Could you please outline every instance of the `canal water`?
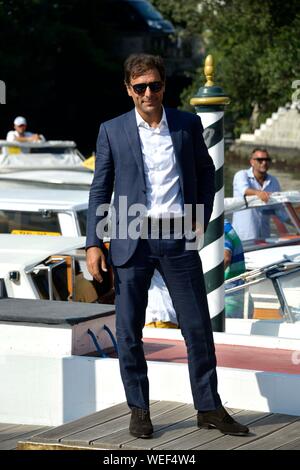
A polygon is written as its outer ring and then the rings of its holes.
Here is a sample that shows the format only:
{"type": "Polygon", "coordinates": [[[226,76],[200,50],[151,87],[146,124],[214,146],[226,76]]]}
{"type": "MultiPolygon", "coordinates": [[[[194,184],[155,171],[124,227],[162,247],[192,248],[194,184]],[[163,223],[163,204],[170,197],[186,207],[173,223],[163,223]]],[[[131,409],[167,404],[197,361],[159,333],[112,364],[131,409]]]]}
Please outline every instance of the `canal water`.
{"type": "MultiPolygon", "coordinates": [[[[287,191],[296,190],[300,191],[300,168],[276,168],[276,162],[270,164],[269,173],[277,177],[281,185],[282,191],[287,191]]],[[[225,197],[232,197],[232,183],[234,174],[238,171],[242,169],[246,169],[250,167],[249,162],[247,161],[234,160],[232,157],[228,160],[225,156],[224,170],[225,188],[225,197]]]]}

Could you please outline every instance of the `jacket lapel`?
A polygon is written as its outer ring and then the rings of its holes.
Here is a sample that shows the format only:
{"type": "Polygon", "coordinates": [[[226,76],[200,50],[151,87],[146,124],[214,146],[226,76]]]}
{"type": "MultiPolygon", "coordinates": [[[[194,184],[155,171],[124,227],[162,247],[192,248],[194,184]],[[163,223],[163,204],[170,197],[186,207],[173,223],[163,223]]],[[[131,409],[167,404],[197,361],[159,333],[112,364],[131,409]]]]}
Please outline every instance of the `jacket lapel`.
{"type": "Polygon", "coordinates": [[[181,124],[175,116],[175,113],[172,112],[172,109],[165,108],[166,115],[169,129],[173,145],[176,161],[177,168],[179,176],[180,184],[182,192],[182,195],[184,195],[183,172],[183,163],[182,140],[182,129],[181,124]]]}
{"type": "Polygon", "coordinates": [[[124,120],[124,127],[128,142],[130,150],[132,153],[137,163],[142,181],[142,186],[143,184],[142,190],[146,189],[144,166],[142,154],[140,141],[135,114],[135,110],[134,109],[126,115],[126,120],[124,120]]]}

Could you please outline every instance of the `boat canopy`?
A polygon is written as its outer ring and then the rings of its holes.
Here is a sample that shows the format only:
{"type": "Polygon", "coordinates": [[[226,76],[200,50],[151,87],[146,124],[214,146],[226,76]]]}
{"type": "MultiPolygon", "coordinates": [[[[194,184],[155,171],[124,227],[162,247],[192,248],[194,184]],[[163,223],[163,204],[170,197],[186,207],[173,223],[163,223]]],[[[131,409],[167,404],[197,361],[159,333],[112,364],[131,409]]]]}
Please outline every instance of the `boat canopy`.
{"type": "Polygon", "coordinates": [[[5,148],[4,152],[0,153],[0,170],[5,172],[5,171],[33,169],[59,168],[79,168],[84,169],[83,165],[84,159],[83,155],[77,150],[75,142],[71,141],[63,141],[29,142],[19,143],[21,142],[8,142],[5,140],[0,140],[0,147],[5,148]]]}

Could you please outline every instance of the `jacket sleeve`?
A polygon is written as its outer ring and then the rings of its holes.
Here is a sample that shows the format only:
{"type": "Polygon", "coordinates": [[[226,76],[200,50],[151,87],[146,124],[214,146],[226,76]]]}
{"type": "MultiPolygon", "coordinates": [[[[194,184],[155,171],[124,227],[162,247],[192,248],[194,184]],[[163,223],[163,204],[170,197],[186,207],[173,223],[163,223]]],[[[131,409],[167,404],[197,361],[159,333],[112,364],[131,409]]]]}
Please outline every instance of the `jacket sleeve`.
{"type": "Polygon", "coordinates": [[[197,185],[197,204],[204,204],[204,231],[206,231],[211,215],[213,207],[215,192],[215,169],[212,158],[210,156],[203,137],[203,128],[200,117],[195,118],[194,136],[195,162],[197,185]]]}
{"type": "Polygon", "coordinates": [[[87,232],[86,249],[92,246],[97,246],[101,247],[103,243],[102,241],[101,234],[97,234],[97,225],[106,215],[104,211],[98,209],[108,207],[110,203],[113,190],[114,178],[114,165],[106,127],[103,123],[100,127],[97,143],[96,161],[94,177],[91,185],[89,197],[89,203],[87,219],[87,232]],[[97,209],[102,214],[100,215],[96,215],[97,209]]]}

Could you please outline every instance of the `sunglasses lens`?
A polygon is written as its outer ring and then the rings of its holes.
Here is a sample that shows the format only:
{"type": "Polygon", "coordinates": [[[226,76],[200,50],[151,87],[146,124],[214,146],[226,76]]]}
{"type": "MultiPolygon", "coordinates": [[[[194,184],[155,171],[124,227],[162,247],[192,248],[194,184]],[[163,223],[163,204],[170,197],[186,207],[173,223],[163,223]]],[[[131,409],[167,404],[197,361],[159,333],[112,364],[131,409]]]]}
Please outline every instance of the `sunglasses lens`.
{"type": "Polygon", "coordinates": [[[160,82],[153,82],[148,84],[149,87],[152,92],[159,92],[162,88],[162,83],[160,82]]]}
{"type": "Polygon", "coordinates": [[[141,94],[145,93],[147,86],[148,85],[143,83],[141,84],[137,84],[132,86],[135,92],[135,93],[140,94],[141,94]]]}
{"type": "Polygon", "coordinates": [[[144,94],[148,86],[150,88],[151,92],[157,93],[158,92],[162,89],[163,84],[159,81],[154,81],[156,82],[144,83],[132,85],[132,87],[135,93],[139,95],[144,94]]]}

